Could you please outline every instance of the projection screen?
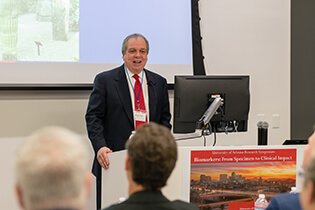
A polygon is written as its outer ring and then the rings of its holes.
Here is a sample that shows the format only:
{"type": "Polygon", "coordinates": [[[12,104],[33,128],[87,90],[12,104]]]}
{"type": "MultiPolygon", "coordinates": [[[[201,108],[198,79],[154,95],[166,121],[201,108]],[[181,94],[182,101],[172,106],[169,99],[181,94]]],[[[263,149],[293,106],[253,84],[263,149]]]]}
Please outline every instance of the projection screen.
{"type": "Polygon", "coordinates": [[[146,68],[158,73],[165,77],[171,85],[174,81],[174,75],[192,75],[192,43],[191,20],[191,0],[161,0],[157,1],[139,0],[88,0],[0,0],[0,84],[92,84],[96,74],[123,64],[121,49],[123,39],[128,35],[134,33],[141,33],[149,40],[150,48],[146,68]]]}

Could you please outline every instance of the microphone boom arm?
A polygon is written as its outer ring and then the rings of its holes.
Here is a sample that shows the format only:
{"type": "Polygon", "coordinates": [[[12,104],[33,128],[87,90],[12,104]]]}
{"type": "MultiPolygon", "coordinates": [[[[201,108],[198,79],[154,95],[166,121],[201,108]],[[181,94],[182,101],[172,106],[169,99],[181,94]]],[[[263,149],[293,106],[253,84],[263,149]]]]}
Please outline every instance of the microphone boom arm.
{"type": "Polygon", "coordinates": [[[209,107],[203,115],[196,123],[196,129],[201,129],[206,125],[209,123],[213,116],[221,105],[223,104],[223,99],[221,97],[217,96],[216,96],[212,103],[211,103],[209,107]]]}

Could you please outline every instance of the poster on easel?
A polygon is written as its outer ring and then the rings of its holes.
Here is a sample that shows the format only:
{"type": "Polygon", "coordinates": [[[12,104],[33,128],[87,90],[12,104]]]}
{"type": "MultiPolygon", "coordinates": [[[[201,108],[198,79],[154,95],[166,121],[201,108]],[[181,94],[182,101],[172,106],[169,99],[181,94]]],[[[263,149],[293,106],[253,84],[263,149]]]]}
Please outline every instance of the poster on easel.
{"type": "Polygon", "coordinates": [[[297,149],[239,149],[237,150],[199,150],[191,151],[190,190],[190,202],[197,204],[200,209],[223,210],[221,209],[231,210],[244,208],[249,209],[253,209],[254,203],[259,194],[265,194],[268,201],[274,196],[280,193],[290,192],[292,186],[296,186],[296,165],[297,149]]]}

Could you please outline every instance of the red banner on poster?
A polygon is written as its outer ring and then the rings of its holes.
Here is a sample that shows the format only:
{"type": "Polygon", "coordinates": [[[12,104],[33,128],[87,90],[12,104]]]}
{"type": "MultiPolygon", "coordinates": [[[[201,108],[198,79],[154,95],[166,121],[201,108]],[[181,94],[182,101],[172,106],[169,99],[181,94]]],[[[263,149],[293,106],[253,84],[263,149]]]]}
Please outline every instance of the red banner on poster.
{"type": "Polygon", "coordinates": [[[277,162],[296,161],[296,149],[247,149],[245,150],[205,150],[191,151],[191,163],[194,164],[217,163],[231,163],[254,162],[277,162]]]}

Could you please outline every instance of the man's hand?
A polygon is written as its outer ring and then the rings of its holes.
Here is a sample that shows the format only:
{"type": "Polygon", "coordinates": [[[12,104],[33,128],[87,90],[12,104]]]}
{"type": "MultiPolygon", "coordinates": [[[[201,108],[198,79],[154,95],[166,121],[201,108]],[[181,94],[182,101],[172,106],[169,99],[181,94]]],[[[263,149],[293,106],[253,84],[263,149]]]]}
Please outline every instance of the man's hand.
{"type": "Polygon", "coordinates": [[[97,153],[97,159],[99,163],[104,169],[108,169],[109,167],[109,161],[107,153],[111,153],[113,151],[111,150],[107,147],[103,147],[99,149],[97,153]]]}

